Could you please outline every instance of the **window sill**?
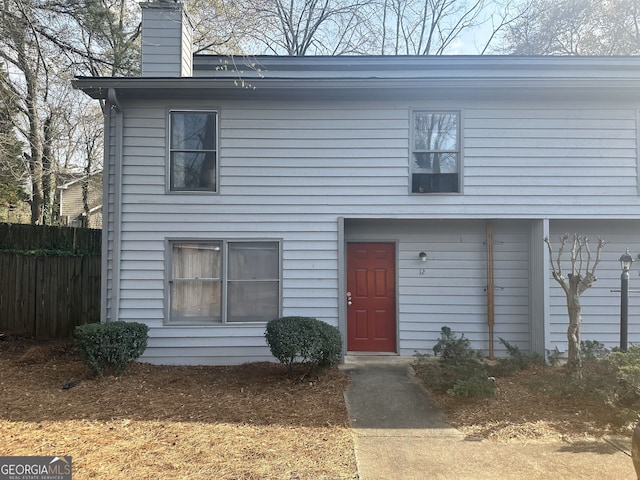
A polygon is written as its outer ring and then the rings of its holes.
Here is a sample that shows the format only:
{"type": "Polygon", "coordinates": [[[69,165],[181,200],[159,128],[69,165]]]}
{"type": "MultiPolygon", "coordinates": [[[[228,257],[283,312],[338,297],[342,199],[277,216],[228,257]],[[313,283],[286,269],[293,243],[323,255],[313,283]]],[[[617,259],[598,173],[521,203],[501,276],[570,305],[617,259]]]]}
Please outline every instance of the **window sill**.
{"type": "Polygon", "coordinates": [[[163,322],[163,327],[190,327],[194,328],[207,327],[223,328],[227,327],[249,327],[264,326],[268,323],[265,321],[243,322],[220,323],[191,321],[188,322],[184,321],[178,321],[174,320],[172,321],[167,321],[163,322]]]}
{"type": "Polygon", "coordinates": [[[221,194],[218,191],[198,190],[166,190],[165,193],[171,195],[201,195],[216,196],[221,194]]]}

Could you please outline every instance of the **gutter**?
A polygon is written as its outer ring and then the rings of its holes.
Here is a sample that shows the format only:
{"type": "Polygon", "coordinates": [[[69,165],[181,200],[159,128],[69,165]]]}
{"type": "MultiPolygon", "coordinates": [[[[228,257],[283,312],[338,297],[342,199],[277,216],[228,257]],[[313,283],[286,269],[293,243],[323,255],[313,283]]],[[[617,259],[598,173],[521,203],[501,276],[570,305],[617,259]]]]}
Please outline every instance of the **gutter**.
{"type": "Polygon", "coordinates": [[[256,78],[240,76],[235,79],[225,78],[138,78],[134,79],[98,78],[77,78],[73,85],[94,99],[105,99],[110,89],[117,89],[119,99],[153,100],[170,98],[174,100],[200,100],[204,97],[251,101],[268,100],[363,100],[415,101],[416,95],[427,96],[431,98],[450,98],[476,100],[480,97],[489,100],[594,100],[599,99],[605,101],[619,100],[626,102],[640,100],[640,77],[628,78],[613,75],[600,77],[528,76],[517,77],[483,76],[470,74],[463,77],[452,76],[428,78],[366,78],[362,77],[346,78],[256,78]]]}

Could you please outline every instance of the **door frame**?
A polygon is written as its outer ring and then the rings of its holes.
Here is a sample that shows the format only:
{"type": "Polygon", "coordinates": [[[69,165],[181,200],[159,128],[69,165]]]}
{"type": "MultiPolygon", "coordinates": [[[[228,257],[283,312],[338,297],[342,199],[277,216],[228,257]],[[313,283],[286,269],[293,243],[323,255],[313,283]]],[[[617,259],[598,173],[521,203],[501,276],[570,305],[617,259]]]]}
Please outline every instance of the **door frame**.
{"type": "MultiPolygon", "coordinates": [[[[348,354],[347,345],[347,306],[346,302],[347,282],[347,243],[386,243],[393,244],[395,249],[395,260],[394,264],[395,272],[395,332],[396,336],[395,355],[400,355],[399,316],[399,242],[398,238],[383,237],[369,238],[358,235],[349,236],[347,241],[344,228],[344,217],[338,218],[338,272],[339,276],[338,281],[338,325],[342,336],[343,350],[343,356],[348,354]]],[[[370,355],[376,355],[378,352],[369,352],[370,355]]],[[[380,352],[382,353],[389,354],[389,352],[380,352]]]]}

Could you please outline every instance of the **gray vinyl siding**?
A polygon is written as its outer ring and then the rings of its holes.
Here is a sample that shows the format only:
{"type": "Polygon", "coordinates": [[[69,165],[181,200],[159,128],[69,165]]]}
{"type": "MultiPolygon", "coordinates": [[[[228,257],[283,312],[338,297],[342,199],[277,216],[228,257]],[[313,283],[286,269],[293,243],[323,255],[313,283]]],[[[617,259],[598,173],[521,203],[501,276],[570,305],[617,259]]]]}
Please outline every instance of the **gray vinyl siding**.
{"type": "Polygon", "coordinates": [[[152,4],[143,4],[142,12],[144,35],[142,43],[142,75],[146,77],[170,77],[191,76],[192,70],[192,37],[189,22],[183,16],[182,5],[177,4],[168,9],[162,8],[152,4]]]}
{"type": "Polygon", "coordinates": [[[543,220],[536,220],[531,222],[530,236],[528,253],[529,257],[530,273],[529,277],[530,285],[529,307],[530,305],[531,344],[530,353],[545,354],[546,346],[547,320],[549,316],[548,294],[549,288],[548,268],[549,264],[547,247],[542,240],[548,235],[548,222],[543,220]]]}
{"type": "MultiPolygon", "coordinates": [[[[494,110],[490,111],[467,110],[465,126],[465,195],[491,201],[493,196],[509,197],[510,202],[521,203],[530,201],[546,206],[548,201],[562,202],[569,198],[572,205],[562,205],[571,210],[574,205],[591,206],[588,213],[594,213],[593,209],[609,209],[612,201],[637,196],[637,133],[634,109],[601,109],[494,110]]],[[[626,213],[622,204],[619,213],[626,213]]]]}
{"type": "MultiPolygon", "coordinates": [[[[619,346],[620,332],[620,282],[621,270],[619,259],[627,248],[636,262],[632,265],[629,283],[630,290],[629,299],[628,338],[629,344],[640,344],[640,279],[638,275],[638,253],[640,253],[640,222],[636,221],[619,222],[605,221],[591,221],[587,222],[565,220],[550,222],[550,238],[554,247],[555,259],[559,243],[558,237],[567,231],[571,236],[574,232],[589,236],[592,252],[594,256],[598,237],[603,238],[607,243],[602,251],[602,260],[597,269],[597,281],[581,295],[582,315],[582,340],[596,340],[602,342],[609,348],[619,346]]],[[[549,281],[550,289],[550,328],[547,349],[563,352],[567,349],[566,333],[568,325],[568,318],[565,294],[552,276],[549,281]]],[[[563,266],[565,273],[569,267],[568,252],[562,257],[566,260],[563,266]]]]}
{"type": "MultiPolygon", "coordinates": [[[[398,221],[348,220],[345,224],[345,241],[397,241],[398,314],[399,354],[409,356],[416,352],[433,354],[432,349],[439,337],[441,328],[446,326],[470,339],[474,348],[489,354],[489,333],[487,317],[487,303],[486,222],[453,220],[439,221],[398,221]],[[423,250],[429,258],[426,263],[420,262],[418,255],[423,250]]],[[[503,337],[526,352],[530,350],[528,259],[522,252],[528,251],[529,223],[521,221],[494,221],[494,279],[495,284],[494,301],[495,308],[494,347],[496,356],[504,356],[505,350],[497,339],[503,337]]]]}
{"type": "MultiPolygon", "coordinates": [[[[588,109],[570,105],[487,104],[480,102],[462,105],[455,102],[285,103],[248,103],[214,99],[197,102],[124,103],[124,138],[122,166],[122,205],[118,220],[114,221],[114,194],[105,212],[109,235],[107,309],[112,308],[113,249],[120,245],[119,305],[117,314],[108,310],[109,319],[143,321],[151,327],[149,348],[144,358],[157,363],[232,363],[271,358],[263,338],[264,325],[230,325],[206,327],[165,326],[165,242],[166,238],[239,239],[282,239],[282,307],[284,315],[309,315],[338,326],[339,292],[338,219],[380,219],[380,225],[368,224],[381,237],[394,237],[384,219],[416,220],[398,240],[399,284],[398,301],[400,354],[411,355],[415,350],[428,351],[436,341],[441,325],[448,325],[472,339],[475,348],[487,349],[484,219],[495,219],[496,239],[505,243],[495,246],[496,274],[496,341],[501,336],[526,350],[531,347],[529,274],[531,222],[547,218],[640,218],[637,184],[636,106],[602,105],[588,109]],[[219,196],[166,193],[166,117],[168,108],[216,108],[220,113],[219,196]],[[463,195],[409,195],[409,124],[411,108],[461,111],[463,172],[463,195]],[[431,276],[425,279],[413,277],[415,256],[423,249],[435,255],[427,266],[431,276]],[[445,219],[442,230],[422,235],[418,225],[426,220],[445,219]],[[113,241],[114,229],[119,229],[118,243],[113,241]]],[[[560,326],[556,306],[549,334],[556,342],[560,326]]],[[[115,177],[109,168],[109,190],[113,192],[115,177]]],[[[606,329],[613,329],[613,320],[608,316],[606,329]]]]}

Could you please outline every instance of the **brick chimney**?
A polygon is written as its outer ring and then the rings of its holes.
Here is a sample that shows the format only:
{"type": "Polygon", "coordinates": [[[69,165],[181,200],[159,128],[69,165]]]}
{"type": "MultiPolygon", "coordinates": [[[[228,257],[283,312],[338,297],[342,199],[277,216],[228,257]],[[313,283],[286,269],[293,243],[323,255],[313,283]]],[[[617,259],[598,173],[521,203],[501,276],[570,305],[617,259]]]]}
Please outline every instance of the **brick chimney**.
{"type": "Polygon", "coordinates": [[[157,0],[153,2],[141,3],[142,15],[142,77],[192,77],[192,35],[193,29],[191,21],[182,3],[175,0],[157,0]]]}

